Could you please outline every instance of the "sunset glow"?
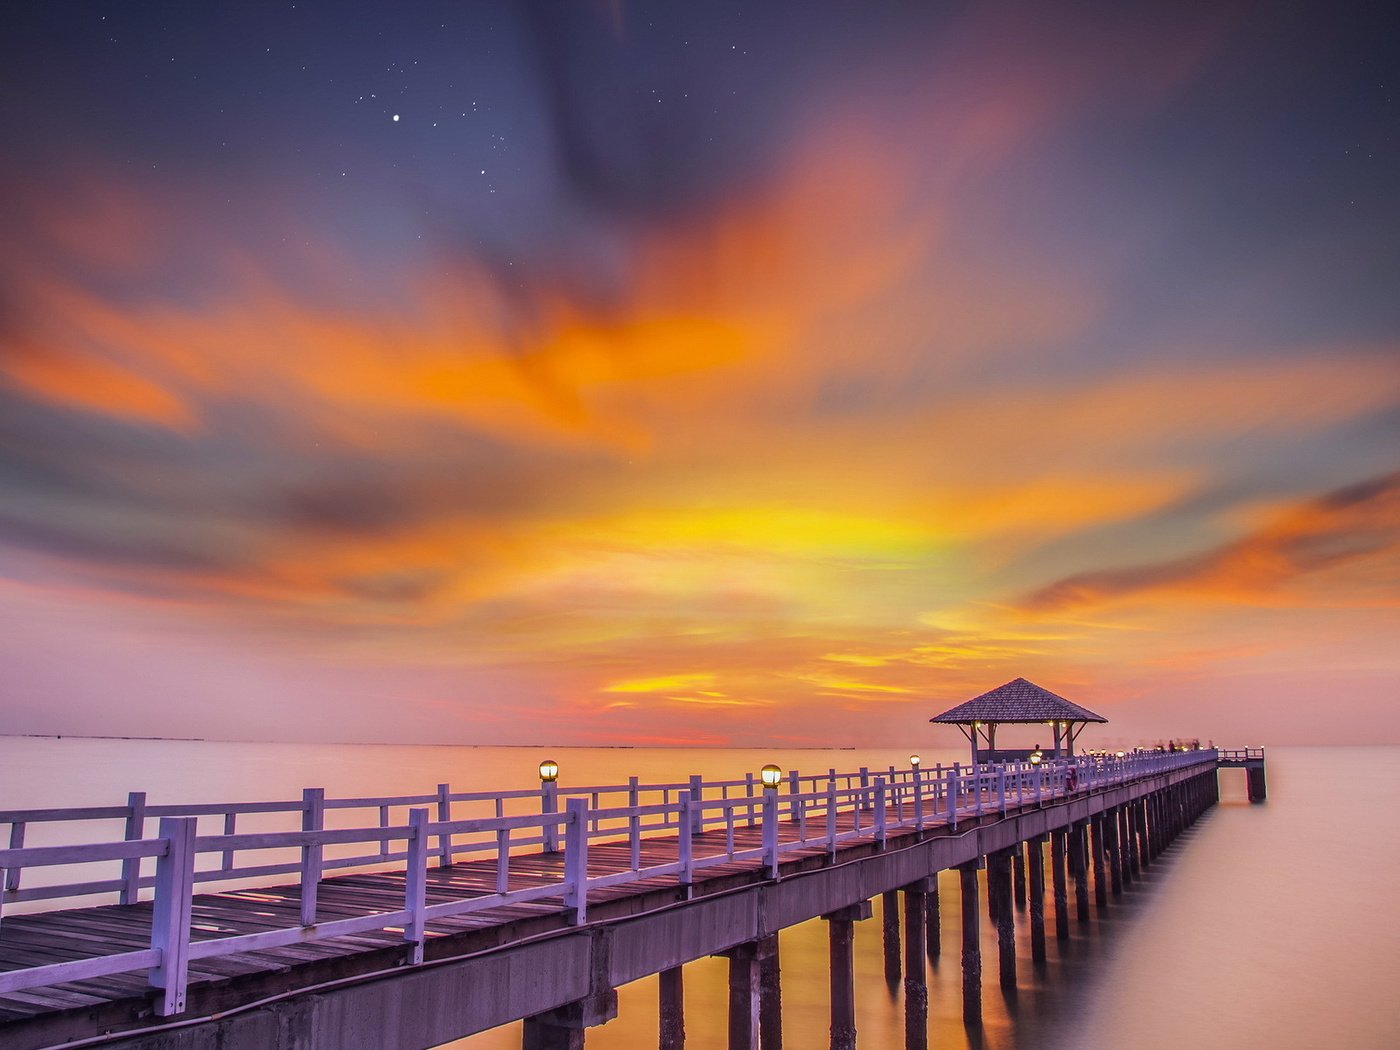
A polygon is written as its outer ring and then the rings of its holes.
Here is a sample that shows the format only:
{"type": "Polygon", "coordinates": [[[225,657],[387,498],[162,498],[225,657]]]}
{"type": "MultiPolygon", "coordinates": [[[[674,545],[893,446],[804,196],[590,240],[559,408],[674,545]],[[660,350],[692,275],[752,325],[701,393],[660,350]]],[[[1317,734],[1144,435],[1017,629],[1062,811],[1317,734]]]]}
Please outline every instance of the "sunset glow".
{"type": "MultiPolygon", "coordinates": [[[[89,73],[84,92],[63,95],[41,48],[5,74],[54,95],[46,116],[9,94],[0,114],[20,148],[0,159],[0,648],[8,732],[447,742],[891,744],[916,741],[931,714],[1020,674],[1107,714],[1121,733],[1352,739],[1400,740],[1400,341],[1394,139],[1376,108],[1337,126],[1324,94],[1297,127],[1270,117],[1309,91],[1282,42],[1254,40],[1253,15],[1081,18],[1051,27],[1033,9],[957,8],[903,22],[815,8],[795,40],[780,19],[755,13],[739,27],[674,11],[654,25],[629,7],[622,28],[587,4],[554,21],[501,15],[413,54],[369,18],[347,57],[317,58],[315,17],[293,18],[268,54],[239,17],[137,87],[125,72],[171,46],[158,36],[89,73]],[[1289,166],[1301,151],[1317,176],[1303,185],[1289,166]],[[1343,147],[1365,139],[1374,157],[1359,167],[1343,147]]],[[[16,40],[44,38],[57,14],[29,12],[16,40]]],[[[91,45],[124,31],[84,14],[91,45]]]]}

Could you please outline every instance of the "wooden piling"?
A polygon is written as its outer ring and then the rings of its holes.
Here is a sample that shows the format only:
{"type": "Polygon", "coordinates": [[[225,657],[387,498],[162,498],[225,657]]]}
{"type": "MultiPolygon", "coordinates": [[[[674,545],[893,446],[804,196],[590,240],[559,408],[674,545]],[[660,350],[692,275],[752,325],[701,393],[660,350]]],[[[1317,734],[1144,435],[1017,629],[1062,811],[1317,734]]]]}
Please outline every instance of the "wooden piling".
{"type": "Polygon", "coordinates": [[[762,1050],[782,1050],[781,977],[778,936],[774,934],[758,940],[759,996],[760,1045],[762,1050]]]}
{"type": "Polygon", "coordinates": [[[1125,883],[1130,884],[1139,878],[1140,872],[1137,862],[1137,842],[1134,817],[1136,806],[1130,803],[1120,807],[1120,830],[1124,852],[1123,863],[1125,883]]]}
{"type": "Polygon", "coordinates": [[[660,971],[659,977],[659,1050],[685,1050],[683,968],[678,966],[660,971]]]}
{"type": "Polygon", "coordinates": [[[751,942],[728,950],[729,971],[728,1050],[759,1050],[759,1014],[760,992],[756,942],[751,942]]]}
{"type": "Polygon", "coordinates": [[[1013,881],[1013,890],[1016,906],[1024,911],[1027,906],[1028,891],[1027,882],[1027,857],[1024,843],[1018,843],[1013,852],[1011,858],[1013,881]]]}
{"type": "Polygon", "coordinates": [[[981,965],[978,898],[979,891],[976,861],[958,866],[961,900],[963,1017],[965,1025],[979,1027],[982,1021],[981,1004],[981,965]]]}
{"type": "Polygon", "coordinates": [[[1069,834],[1069,858],[1075,885],[1076,909],[1076,918],[1079,923],[1086,924],[1090,921],[1090,913],[1088,889],[1088,829],[1086,821],[1076,821],[1072,824],[1069,834]]]}
{"type": "Polygon", "coordinates": [[[1098,911],[1106,910],[1108,898],[1108,890],[1106,866],[1106,847],[1104,839],[1104,821],[1102,813],[1091,818],[1091,833],[1090,837],[1094,882],[1095,903],[1098,911]]]}
{"type": "Polygon", "coordinates": [[[1026,857],[1029,879],[1029,913],[1031,932],[1031,950],[1033,963],[1043,963],[1046,959],[1046,946],[1044,904],[1044,836],[1034,836],[1026,845],[1026,857]]]}
{"type": "Polygon", "coordinates": [[[933,879],[906,887],[904,894],[904,972],[905,1032],[906,1050],[928,1050],[928,992],[924,958],[927,942],[927,897],[926,884],[933,879]]]}
{"type": "Polygon", "coordinates": [[[1051,832],[1051,858],[1056,940],[1061,941],[1069,940],[1069,917],[1066,870],[1066,833],[1062,831],[1051,832]]]}
{"type": "Polygon", "coordinates": [[[1142,872],[1147,871],[1147,823],[1142,817],[1142,802],[1139,798],[1133,805],[1133,874],[1138,878],[1142,878],[1142,872]]]}
{"type": "Polygon", "coordinates": [[[1104,845],[1107,851],[1107,855],[1112,893],[1115,897],[1122,895],[1124,883],[1122,865],[1122,854],[1119,841],[1119,831],[1118,810],[1115,806],[1102,815],[1102,826],[1104,830],[1104,845]]]}
{"type": "Polygon", "coordinates": [[[884,973],[887,983],[893,988],[897,987],[901,974],[899,911],[899,896],[896,890],[882,893],[882,922],[884,973]]]}
{"type": "Polygon", "coordinates": [[[1014,990],[1016,986],[1016,975],[1012,883],[1013,850],[1008,849],[989,854],[987,858],[987,883],[989,916],[994,924],[997,935],[1000,985],[1003,989],[1014,990]]]}
{"type": "MultiPolygon", "coordinates": [[[[854,920],[861,916],[856,913],[863,910],[859,906],[827,916],[829,940],[830,1007],[831,1011],[830,1038],[830,1050],[855,1050],[856,1041],[854,971],[853,955],[854,920]]],[[[866,901],[864,909],[869,907],[866,901]]]]}
{"type": "Polygon", "coordinates": [[[1266,800],[1267,792],[1265,769],[1262,764],[1246,768],[1248,802],[1262,802],[1266,800]]]}
{"type": "Polygon", "coordinates": [[[926,951],[930,962],[937,962],[941,953],[941,908],[937,873],[928,878],[926,921],[926,951]]]}
{"type": "Polygon", "coordinates": [[[525,1019],[522,1028],[522,1050],[584,1050],[585,1042],[585,1032],[583,1028],[562,1027],[546,1023],[534,1017],[525,1019]]]}

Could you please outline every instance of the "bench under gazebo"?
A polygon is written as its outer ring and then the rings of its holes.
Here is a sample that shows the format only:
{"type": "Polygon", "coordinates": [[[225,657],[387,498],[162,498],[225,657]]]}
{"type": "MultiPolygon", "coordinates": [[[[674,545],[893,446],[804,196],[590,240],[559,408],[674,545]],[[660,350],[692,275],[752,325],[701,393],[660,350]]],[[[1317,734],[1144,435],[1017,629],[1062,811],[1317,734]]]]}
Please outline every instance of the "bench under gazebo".
{"type": "Polygon", "coordinates": [[[1022,760],[1029,757],[1032,749],[998,749],[996,745],[996,728],[1001,724],[1046,725],[1052,731],[1053,757],[1072,757],[1078,734],[1090,723],[1106,723],[1107,719],[1023,678],[1017,678],[931,718],[929,722],[957,725],[971,744],[972,762],[1022,760]],[[979,733],[985,742],[985,747],[979,747],[979,733]]]}

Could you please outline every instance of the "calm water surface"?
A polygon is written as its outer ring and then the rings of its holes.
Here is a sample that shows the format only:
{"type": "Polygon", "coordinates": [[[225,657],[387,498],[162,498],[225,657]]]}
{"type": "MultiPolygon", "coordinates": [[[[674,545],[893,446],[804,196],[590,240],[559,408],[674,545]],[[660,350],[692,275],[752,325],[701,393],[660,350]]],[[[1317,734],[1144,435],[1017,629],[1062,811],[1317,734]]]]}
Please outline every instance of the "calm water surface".
{"type": "MultiPolygon", "coordinates": [[[[1222,772],[1222,801],[1153,866],[1149,874],[1062,946],[1050,936],[1046,966],[1032,967],[1024,915],[1018,913],[1019,989],[1007,996],[997,987],[994,934],[983,918],[985,1024],[979,1038],[961,1025],[956,884],[943,874],[943,957],[929,968],[931,1047],[995,1050],[1074,1050],[1099,1047],[1301,1050],[1327,1046],[1396,1050],[1400,1043],[1400,910],[1396,892],[1400,850],[1394,806],[1400,798],[1400,748],[1278,749],[1269,750],[1269,802],[1251,807],[1244,799],[1243,772],[1222,772]]],[[[335,796],[424,792],[447,780],[457,790],[533,786],[536,749],[201,743],[0,738],[0,807],[118,804],[129,790],[147,790],[151,802],[296,798],[304,786],[322,786],[335,796]]],[[[552,749],[566,783],[609,783],[637,774],[647,781],[740,776],[768,761],[807,772],[904,762],[904,751],[773,751],[769,750],[552,749]]],[[[828,1004],[825,925],[817,921],[782,932],[784,1043],[795,1050],[825,1046],[828,1004]]],[[[873,920],[856,925],[858,1044],[866,1050],[903,1047],[903,996],[884,982],[879,900],[873,920]]],[[[727,963],[707,958],[686,966],[688,1047],[723,1050],[727,963]]],[[[591,1050],[639,1050],[657,1045],[656,981],[650,978],[619,990],[619,1018],[587,1034],[591,1050]]],[[[518,1050],[521,1035],[518,1024],[448,1044],[459,1050],[518,1050]]],[[[961,753],[922,749],[926,761],[960,759],[961,753]]]]}

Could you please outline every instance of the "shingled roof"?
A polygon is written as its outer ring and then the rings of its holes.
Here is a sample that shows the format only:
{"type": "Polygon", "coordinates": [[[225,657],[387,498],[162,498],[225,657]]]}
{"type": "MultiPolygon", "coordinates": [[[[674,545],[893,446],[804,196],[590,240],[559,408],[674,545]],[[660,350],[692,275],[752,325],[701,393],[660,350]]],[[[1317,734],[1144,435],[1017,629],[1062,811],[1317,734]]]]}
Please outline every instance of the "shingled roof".
{"type": "Polygon", "coordinates": [[[1018,678],[980,695],[930,719],[934,723],[1033,723],[1065,721],[1106,723],[1107,719],[1023,678],[1018,678]]]}

